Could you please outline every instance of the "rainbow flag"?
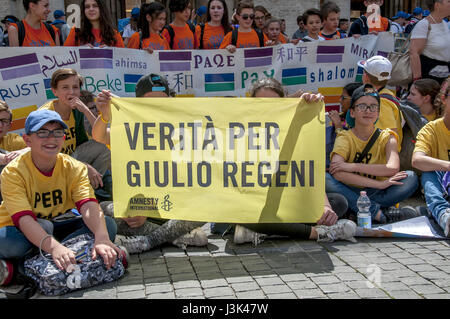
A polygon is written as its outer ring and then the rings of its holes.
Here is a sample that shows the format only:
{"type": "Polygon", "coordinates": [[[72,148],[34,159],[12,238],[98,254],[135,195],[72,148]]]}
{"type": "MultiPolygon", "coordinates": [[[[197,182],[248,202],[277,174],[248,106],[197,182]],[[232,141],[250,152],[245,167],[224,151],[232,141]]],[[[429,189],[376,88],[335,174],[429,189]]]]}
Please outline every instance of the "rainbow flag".
{"type": "Polygon", "coordinates": [[[344,54],[345,48],[345,46],[319,46],[321,45],[317,46],[317,52],[316,63],[341,63],[344,54]]]}
{"type": "Polygon", "coordinates": [[[34,53],[29,54],[0,59],[0,71],[3,81],[15,79],[33,75],[40,74],[41,72],[40,63],[39,65],[37,55],[34,53]]]}
{"type": "Polygon", "coordinates": [[[222,74],[205,74],[205,92],[213,92],[230,91],[234,91],[235,87],[234,78],[234,73],[224,73],[222,74]]]}
{"type": "Polygon", "coordinates": [[[244,53],[245,67],[256,67],[272,65],[273,48],[271,47],[266,47],[268,48],[248,49],[244,50],[244,53]]]}
{"type": "Polygon", "coordinates": [[[33,111],[37,110],[37,105],[29,105],[31,106],[26,106],[21,108],[17,108],[12,110],[13,116],[13,122],[12,122],[10,131],[13,131],[23,129],[25,126],[25,122],[28,115],[30,113],[33,111]]]}
{"type": "Polygon", "coordinates": [[[139,80],[143,75],[128,74],[124,74],[125,92],[131,93],[135,93],[135,89],[136,85],[139,80]]]}
{"type": "Polygon", "coordinates": [[[326,113],[332,110],[335,110],[339,112],[341,111],[340,98],[342,94],[342,87],[323,87],[318,89],[318,92],[324,95],[325,109],[326,113]]]}
{"type": "Polygon", "coordinates": [[[160,51],[159,53],[160,67],[160,71],[190,71],[191,69],[192,54],[191,51],[182,52],[172,51],[160,51]]]}
{"type": "Polygon", "coordinates": [[[307,82],[307,68],[303,67],[304,68],[297,68],[283,69],[282,72],[282,84],[287,86],[292,85],[306,84],[307,82]]]}
{"type": "Polygon", "coordinates": [[[79,49],[80,59],[80,69],[113,69],[113,49],[79,49]]]}

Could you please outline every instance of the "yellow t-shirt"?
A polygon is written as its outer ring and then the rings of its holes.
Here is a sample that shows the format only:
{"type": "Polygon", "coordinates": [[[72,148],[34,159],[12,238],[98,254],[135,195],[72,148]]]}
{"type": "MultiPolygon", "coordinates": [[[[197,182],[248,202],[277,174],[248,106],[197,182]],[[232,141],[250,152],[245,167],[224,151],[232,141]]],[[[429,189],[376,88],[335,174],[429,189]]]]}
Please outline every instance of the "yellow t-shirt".
{"type": "Polygon", "coordinates": [[[8,151],[15,151],[23,149],[27,147],[26,144],[21,136],[17,134],[13,133],[7,133],[0,141],[0,148],[5,150],[8,151]]]}
{"type": "Polygon", "coordinates": [[[87,201],[93,200],[96,201],[94,192],[89,181],[86,165],[65,154],[59,153],[57,159],[55,166],[50,176],[45,175],[37,169],[32,160],[31,152],[27,152],[14,160],[8,165],[4,169],[1,175],[1,192],[3,197],[3,201],[0,207],[0,227],[18,225],[18,220],[25,215],[30,215],[38,218],[51,219],[75,207],[79,208],[87,201]]]}
{"type": "MultiPolygon", "coordinates": [[[[399,147],[401,147],[403,137],[402,130],[402,117],[398,108],[394,103],[385,98],[381,97],[380,102],[380,111],[379,118],[375,126],[383,130],[388,128],[393,129],[397,129],[399,147]]],[[[395,97],[389,89],[383,88],[378,94],[387,94],[391,95],[395,97]]]]}
{"type": "Polygon", "coordinates": [[[428,121],[429,122],[436,120],[438,117],[436,112],[432,112],[431,114],[427,115],[423,114],[423,115],[428,121]]]}
{"type": "MultiPolygon", "coordinates": [[[[355,135],[352,130],[342,130],[336,138],[333,150],[330,155],[331,159],[335,153],[342,156],[347,163],[354,163],[357,158],[362,152],[372,136],[372,134],[367,141],[362,140],[355,135]]],[[[363,164],[387,164],[386,153],[386,146],[391,136],[395,136],[398,142],[398,137],[396,133],[390,129],[386,129],[381,131],[379,136],[365,157],[361,162],[363,164]]],[[[358,173],[359,175],[382,181],[388,178],[387,177],[379,176],[372,176],[358,173]]],[[[398,146],[399,150],[400,146],[398,146]]]]}
{"type": "Polygon", "coordinates": [[[450,161],[450,130],[446,126],[442,117],[437,120],[427,123],[417,134],[414,152],[422,152],[431,157],[447,161],[450,161]]]}
{"type": "MultiPolygon", "coordinates": [[[[63,120],[68,127],[69,128],[65,130],[65,141],[62,149],[61,152],[68,155],[72,154],[75,150],[77,143],[76,144],[75,124],[75,120],[72,112],[71,111],[70,116],[68,121],[63,120]]],[[[57,100],[53,100],[43,105],[38,109],[40,110],[44,109],[47,110],[51,110],[55,111],[54,104],[54,102],[57,100]]]]}

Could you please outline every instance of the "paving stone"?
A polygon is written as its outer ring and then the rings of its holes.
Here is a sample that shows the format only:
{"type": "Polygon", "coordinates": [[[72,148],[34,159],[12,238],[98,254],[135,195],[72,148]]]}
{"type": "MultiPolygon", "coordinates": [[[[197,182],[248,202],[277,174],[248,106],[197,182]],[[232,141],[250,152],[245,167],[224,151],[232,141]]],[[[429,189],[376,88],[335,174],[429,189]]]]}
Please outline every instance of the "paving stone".
{"type": "Polygon", "coordinates": [[[227,282],[231,284],[236,283],[253,282],[255,282],[254,281],[253,277],[249,276],[242,276],[242,274],[239,276],[232,277],[226,276],[226,278],[227,282]]]}
{"type": "Polygon", "coordinates": [[[367,280],[361,281],[363,280],[358,280],[360,281],[353,281],[345,282],[345,284],[349,287],[353,289],[366,289],[370,287],[367,285],[371,283],[367,280]]]}
{"type": "Polygon", "coordinates": [[[362,298],[355,293],[356,292],[350,291],[348,292],[331,293],[327,294],[327,297],[331,299],[360,299],[362,298]]]}
{"type": "Polygon", "coordinates": [[[367,280],[364,276],[359,273],[355,272],[353,273],[342,273],[336,274],[336,278],[337,276],[341,281],[345,282],[350,281],[367,280]]]}
{"type": "Polygon", "coordinates": [[[315,283],[319,285],[322,284],[332,284],[340,282],[339,278],[338,278],[335,276],[321,276],[319,277],[312,277],[312,279],[315,283]]]}
{"type": "Polygon", "coordinates": [[[409,287],[418,293],[423,295],[428,294],[436,294],[442,293],[446,292],[442,289],[434,285],[411,285],[409,287]]]}
{"type": "Polygon", "coordinates": [[[401,282],[388,282],[390,283],[381,282],[381,284],[380,284],[382,289],[389,292],[399,290],[407,290],[408,288],[408,286],[401,282]]]}
{"type": "Polygon", "coordinates": [[[279,294],[268,294],[267,297],[269,299],[297,299],[297,296],[293,293],[281,293],[279,294]]]}
{"type": "Polygon", "coordinates": [[[231,284],[232,289],[236,292],[240,292],[256,290],[260,289],[260,288],[256,282],[247,282],[243,283],[235,283],[231,284]]]}
{"type": "Polygon", "coordinates": [[[334,284],[323,284],[319,285],[319,287],[323,292],[327,294],[330,293],[342,292],[346,292],[351,290],[348,286],[343,283],[338,283],[334,284]]]}
{"type": "Polygon", "coordinates": [[[207,280],[203,280],[200,282],[202,287],[204,288],[219,287],[228,287],[228,283],[224,278],[220,278],[220,279],[207,280]]]}
{"type": "Polygon", "coordinates": [[[201,288],[186,288],[182,289],[177,289],[175,290],[175,294],[177,298],[190,298],[196,296],[203,296],[203,292],[201,288]]]}
{"type": "Polygon", "coordinates": [[[287,284],[291,289],[296,290],[310,289],[317,288],[317,285],[313,282],[309,280],[304,281],[288,282],[287,283],[287,284]]]}
{"type": "Polygon", "coordinates": [[[213,288],[208,288],[203,291],[206,298],[210,298],[215,297],[234,295],[234,294],[233,290],[229,287],[217,287],[213,288]]]}
{"type": "Polygon", "coordinates": [[[417,275],[410,277],[399,278],[400,281],[405,284],[409,286],[413,285],[430,284],[431,282],[417,275]]]}
{"type": "Polygon", "coordinates": [[[401,291],[393,291],[389,292],[389,295],[396,299],[422,299],[422,297],[414,291],[412,290],[403,290],[401,291]]]}
{"type": "Polygon", "coordinates": [[[173,286],[175,289],[192,288],[201,288],[200,282],[196,280],[188,280],[184,281],[173,282],[173,286]]]}
{"type": "Polygon", "coordinates": [[[262,299],[266,298],[266,297],[262,291],[258,290],[254,291],[250,291],[240,292],[236,292],[236,297],[239,299],[262,299]]]}
{"type": "Polygon", "coordinates": [[[427,294],[423,296],[424,298],[429,299],[450,299],[450,294],[444,293],[446,294],[427,294]]]}
{"type": "Polygon", "coordinates": [[[360,297],[365,298],[385,297],[388,297],[385,292],[377,288],[367,288],[365,289],[356,289],[355,291],[360,297]]]}
{"type": "Polygon", "coordinates": [[[426,263],[427,262],[422,259],[417,257],[413,257],[411,258],[399,258],[395,259],[398,260],[396,261],[404,265],[411,266],[411,265],[426,264],[426,263]]]}
{"type": "Polygon", "coordinates": [[[326,295],[319,289],[300,289],[298,290],[294,290],[294,292],[299,299],[303,299],[320,298],[326,298],[326,295]]]}
{"type": "Polygon", "coordinates": [[[145,291],[146,295],[160,293],[164,293],[171,292],[175,289],[174,288],[171,284],[159,284],[157,285],[146,285],[145,287],[145,291]]]}
{"type": "Polygon", "coordinates": [[[438,271],[434,266],[427,264],[422,264],[418,265],[407,265],[408,268],[416,272],[423,271],[427,272],[429,271],[433,272],[434,271],[438,271]]]}
{"type": "Polygon", "coordinates": [[[175,293],[173,292],[168,292],[166,293],[158,293],[147,295],[146,299],[175,299],[175,293]]]}
{"type": "Polygon", "coordinates": [[[294,273],[292,274],[280,275],[280,278],[285,282],[293,282],[297,281],[306,280],[307,278],[304,274],[294,273]]]}
{"type": "Polygon", "coordinates": [[[439,279],[448,277],[448,276],[445,272],[439,271],[418,271],[417,274],[429,280],[434,279],[439,279]]]}
{"type": "Polygon", "coordinates": [[[117,286],[117,290],[119,293],[131,291],[141,290],[145,289],[145,287],[142,283],[140,284],[135,284],[129,285],[125,284],[119,285],[117,286]]]}
{"type": "Polygon", "coordinates": [[[261,286],[276,285],[281,285],[285,283],[278,277],[269,277],[267,278],[255,278],[256,282],[261,286]]]}
{"type": "Polygon", "coordinates": [[[146,297],[145,294],[145,290],[141,289],[143,290],[137,290],[122,292],[118,292],[117,294],[117,298],[120,299],[143,299],[146,297]]]}

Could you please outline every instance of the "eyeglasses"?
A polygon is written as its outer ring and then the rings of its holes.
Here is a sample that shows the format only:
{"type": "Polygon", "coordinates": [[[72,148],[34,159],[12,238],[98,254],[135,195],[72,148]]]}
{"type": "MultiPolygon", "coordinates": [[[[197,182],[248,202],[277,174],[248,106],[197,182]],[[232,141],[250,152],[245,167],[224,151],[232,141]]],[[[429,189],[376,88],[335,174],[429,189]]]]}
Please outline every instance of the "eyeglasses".
{"type": "Polygon", "coordinates": [[[363,112],[367,110],[369,110],[371,112],[377,112],[379,109],[379,105],[377,104],[373,104],[369,105],[362,103],[363,104],[359,104],[355,105],[355,109],[359,110],[359,111],[363,112]]]}
{"type": "Polygon", "coordinates": [[[255,17],[255,16],[254,14],[250,14],[250,15],[245,14],[241,16],[244,20],[246,20],[250,18],[252,21],[255,17]]]}
{"type": "Polygon", "coordinates": [[[0,119],[0,121],[3,125],[7,125],[11,124],[11,120],[9,119],[0,119]]]}
{"type": "Polygon", "coordinates": [[[43,129],[35,132],[38,137],[41,138],[48,138],[52,135],[56,138],[60,138],[64,136],[65,134],[64,129],[60,129],[50,130],[43,129]]]}

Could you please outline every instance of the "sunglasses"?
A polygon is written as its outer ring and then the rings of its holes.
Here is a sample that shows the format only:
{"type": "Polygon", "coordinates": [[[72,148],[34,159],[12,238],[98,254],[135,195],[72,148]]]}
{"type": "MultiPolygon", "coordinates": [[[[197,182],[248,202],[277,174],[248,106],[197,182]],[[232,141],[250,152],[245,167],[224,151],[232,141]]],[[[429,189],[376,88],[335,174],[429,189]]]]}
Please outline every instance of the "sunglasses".
{"type": "Polygon", "coordinates": [[[250,18],[252,21],[255,17],[255,16],[254,14],[250,14],[250,15],[245,14],[241,16],[244,20],[246,20],[250,18]]]}

